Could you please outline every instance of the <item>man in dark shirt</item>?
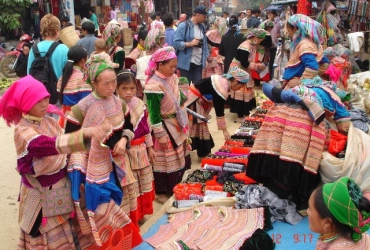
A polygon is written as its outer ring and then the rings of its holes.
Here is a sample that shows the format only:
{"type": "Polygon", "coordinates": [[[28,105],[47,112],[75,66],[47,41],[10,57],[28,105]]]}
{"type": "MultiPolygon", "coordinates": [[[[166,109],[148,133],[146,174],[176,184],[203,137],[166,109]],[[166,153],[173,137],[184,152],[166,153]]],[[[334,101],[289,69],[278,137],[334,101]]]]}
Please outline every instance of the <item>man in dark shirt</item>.
{"type": "Polygon", "coordinates": [[[27,75],[27,70],[28,58],[31,47],[31,45],[29,44],[24,44],[22,47],[22,52],[19,56],[16,63],[15,68],[16,75],[19,77],[23,77],[27,75]]]}
{"type": "Polygon", "coordinates": [[[260,22],[259,18],[258,18],[261,13],[262,12],[258,9],[254,9],[253,11],[252,9],[252,14],[251,18],[248,19],[247,24],[247,28],[249,29],[254,28],[258,28],[258,27],[260,23],[260,22]]]}

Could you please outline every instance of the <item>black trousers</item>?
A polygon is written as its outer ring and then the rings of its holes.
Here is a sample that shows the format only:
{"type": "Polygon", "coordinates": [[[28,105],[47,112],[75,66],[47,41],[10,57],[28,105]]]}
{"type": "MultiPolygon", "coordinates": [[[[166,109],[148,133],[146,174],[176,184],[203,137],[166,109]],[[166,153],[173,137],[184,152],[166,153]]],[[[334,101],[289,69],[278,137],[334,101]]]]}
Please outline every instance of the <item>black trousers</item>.
{"type": "Polygon", "coordinates": [[[277,51],[277,48],[270,48],[270,57],[269,66],[268,64],[269,68],[270,80],[272,80],[274,76],[274,70],[273,66],[275,59],[277,51]]]}

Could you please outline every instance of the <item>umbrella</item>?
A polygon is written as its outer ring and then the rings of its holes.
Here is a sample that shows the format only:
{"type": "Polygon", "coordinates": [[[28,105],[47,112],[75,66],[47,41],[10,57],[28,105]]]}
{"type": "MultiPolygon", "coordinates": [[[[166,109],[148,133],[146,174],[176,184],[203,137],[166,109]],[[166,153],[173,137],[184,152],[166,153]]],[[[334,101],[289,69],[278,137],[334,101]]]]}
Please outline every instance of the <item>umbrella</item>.
{"type": "Polygon", "coordinates": [[[275,10],[280,11],[282,9],[281,6],[273,5],[271,6],[270,6],[262,11],[268,11],[275,10]]]}

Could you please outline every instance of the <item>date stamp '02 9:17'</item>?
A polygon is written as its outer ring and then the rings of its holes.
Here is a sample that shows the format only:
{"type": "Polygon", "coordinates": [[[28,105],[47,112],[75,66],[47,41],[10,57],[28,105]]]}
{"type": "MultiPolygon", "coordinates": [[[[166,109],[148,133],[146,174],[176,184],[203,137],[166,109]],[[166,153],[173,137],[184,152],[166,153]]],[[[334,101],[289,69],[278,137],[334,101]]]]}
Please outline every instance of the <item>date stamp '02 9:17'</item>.
{"type": "MultiPolygon", "coordinates": [[[[294,234],[292,239],[294,243],[298,244],[299,243],[312,243],[313,235],[314,234],[294,234]]],[[[281,234],[272,234],[271,237],[274,243],[279,244],[281,244],[281,242],[283,239],[281,234]]]]}

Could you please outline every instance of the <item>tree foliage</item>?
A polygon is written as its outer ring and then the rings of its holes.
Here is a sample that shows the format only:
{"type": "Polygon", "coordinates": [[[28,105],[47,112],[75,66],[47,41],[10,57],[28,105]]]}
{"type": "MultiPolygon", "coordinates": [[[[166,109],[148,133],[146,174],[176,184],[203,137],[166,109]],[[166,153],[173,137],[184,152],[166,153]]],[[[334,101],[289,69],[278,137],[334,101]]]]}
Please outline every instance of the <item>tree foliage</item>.
{"type": "Polygon", "coordinates": [[[30,1],[28,0],[0,0],[0,26],[1,30],[12,30],[20,27],[21,25],[20,20],[22,12],[23,14],[24,12],[26,7],[30,5],[30,1]]]}

